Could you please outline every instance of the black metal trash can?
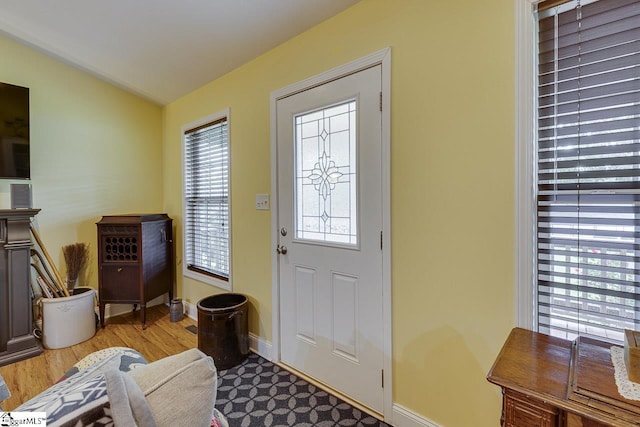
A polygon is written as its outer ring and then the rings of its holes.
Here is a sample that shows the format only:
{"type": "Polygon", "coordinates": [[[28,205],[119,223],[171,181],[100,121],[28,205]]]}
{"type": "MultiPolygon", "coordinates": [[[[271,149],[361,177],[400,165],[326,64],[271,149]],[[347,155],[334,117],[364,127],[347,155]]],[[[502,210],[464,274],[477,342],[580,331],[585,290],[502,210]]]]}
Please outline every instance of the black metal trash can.
{"type": "Polygon", "coordinates": [[[247,358],[249,353],[248,330],[248,300],[245,295],[233,293],[227,293],[207,297],[199,301],[197,305],[198,315],[198,349],[213,358],[215,365],[218,370],[228,369],[241,363],[247,358]]]}

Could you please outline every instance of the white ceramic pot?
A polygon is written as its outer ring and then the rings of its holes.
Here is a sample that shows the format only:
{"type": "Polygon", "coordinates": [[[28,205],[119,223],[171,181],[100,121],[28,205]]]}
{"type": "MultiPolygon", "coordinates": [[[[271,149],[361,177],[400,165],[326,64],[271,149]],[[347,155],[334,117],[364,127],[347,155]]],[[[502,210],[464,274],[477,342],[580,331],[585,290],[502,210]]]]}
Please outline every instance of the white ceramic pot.
{"type": "Polygon", "coordinates": [[[43,336],[43,343],[46,349],[58,349],[74,345],[87,340],[94,336],[96,326],[94,304],[95,290],[90,288],[76,288],[76,294],[69,297],[47,298],[42,298],[43,336]]]}

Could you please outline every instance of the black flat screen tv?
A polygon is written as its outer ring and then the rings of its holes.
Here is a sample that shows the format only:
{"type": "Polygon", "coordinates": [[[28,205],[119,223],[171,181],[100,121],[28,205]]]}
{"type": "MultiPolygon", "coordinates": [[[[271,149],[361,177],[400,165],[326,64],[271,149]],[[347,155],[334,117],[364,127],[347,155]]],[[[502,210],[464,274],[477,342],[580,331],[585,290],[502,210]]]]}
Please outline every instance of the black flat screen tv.
{"type": "Polygon", "coordinates": [[[30,179],[30,133],[29,88],[14,85],[6,83],[0,83],[0,179],[30,179]]]}

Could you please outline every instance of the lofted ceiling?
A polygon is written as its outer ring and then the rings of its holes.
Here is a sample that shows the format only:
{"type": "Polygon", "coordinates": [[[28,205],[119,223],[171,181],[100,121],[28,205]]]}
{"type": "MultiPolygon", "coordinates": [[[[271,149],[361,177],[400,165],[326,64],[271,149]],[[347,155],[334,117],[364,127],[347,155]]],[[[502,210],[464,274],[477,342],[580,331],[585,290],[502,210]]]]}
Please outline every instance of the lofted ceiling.
{"type": "Polygon", "coordinates": [[[165,105],[217,78],[351,6],[361,0],[113,0],[109,1],[87,0],[1,0],[0,5],[0,33],[94,75],[160,105],[165,105]]]}

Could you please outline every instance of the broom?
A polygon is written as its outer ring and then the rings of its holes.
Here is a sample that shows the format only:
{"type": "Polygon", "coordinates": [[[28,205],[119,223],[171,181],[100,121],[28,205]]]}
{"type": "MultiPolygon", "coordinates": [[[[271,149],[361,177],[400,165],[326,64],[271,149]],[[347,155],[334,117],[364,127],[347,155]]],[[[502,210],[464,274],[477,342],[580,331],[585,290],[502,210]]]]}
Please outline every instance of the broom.
{"type": "Polygon", "coordinates": [[[72,290],[76,283],[80,273],[87,263],[89,255],[89,248],[88,244],[82,243],[76,243],[61,247],[63,252],[63,253],[67,267],[67,283],[70,289],[72,290]]]}

